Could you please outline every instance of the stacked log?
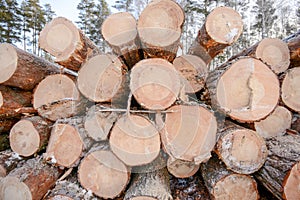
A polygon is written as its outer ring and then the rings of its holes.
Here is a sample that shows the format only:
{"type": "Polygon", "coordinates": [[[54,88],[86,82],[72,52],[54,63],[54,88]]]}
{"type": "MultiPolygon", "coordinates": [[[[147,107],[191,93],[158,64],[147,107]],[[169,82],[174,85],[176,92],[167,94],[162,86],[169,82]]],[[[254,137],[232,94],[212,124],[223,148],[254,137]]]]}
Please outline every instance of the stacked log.
{"type": "Polygon", "coordinates": [[[268,190],[278,199],[297,199],[299,195],[300,120],[299,89],[300,72],[298,67],[299,34],[295,34],[283,42],[277,39],[265,39],[211,71],[208,66],[212,59],[237,40],[242,31],[242,17],[231,8],[225,7],[216,8],[210,13],[189,50],[188,54],[177,56],[184,17],[184,12],[178,4],[170,0],[155,0],[148,4],[137,20],[128,12],[117,13],[110,16],[102,23],[101,32],[113,51],[103,53],[70,21],[62,17],[56,18],[45,26],[39,37],[40,47],[55,56],[57,65],[8,44],[0,44],[0,68],[3,72],[0,77],[0,149],[6,149],[0,153],[0,199],[68,199],[130,199],[134,200],[199,199],[258,199],[268,190]],[[197,98],[207,96],[202,103],[197,98]]]}

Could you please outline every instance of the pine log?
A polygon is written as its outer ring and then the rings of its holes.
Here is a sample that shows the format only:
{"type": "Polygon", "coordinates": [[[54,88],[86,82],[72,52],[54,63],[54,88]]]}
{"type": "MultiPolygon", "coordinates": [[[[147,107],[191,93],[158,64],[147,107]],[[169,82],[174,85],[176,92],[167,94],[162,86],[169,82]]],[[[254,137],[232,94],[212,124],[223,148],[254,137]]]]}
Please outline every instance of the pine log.
{"type": "Polygon", "coordinates": [[[51,75],[47,77],[41,81],[35,90],[33,98],[33,107],[38,110],[39,115],[52,121],[56,121],[58,119],[71,117],[77,114],[84,112],[87,101],[82,98],[73,80],[65,75],[56,74],[58,75],[51,75]]]}
{"type": "Polygon", "coordinates": [[[31,103],[32,99],[32,93],[28,91],[25,91],[14,88],[11,88],[6,86],[0,85],[0,119],[14,118],[18,118],[24,115],[34,114],[38,112],[33,108],[31,103]]]}
{"type": "Polygon", "coordinates": [[[288,46],[290,51],[290,55],[291,67],[295,67],[300,66],[300,30],[297,31],[299,32],[297,32],[284,40],[284,41],[288,43],[288,46]]]}
{"type": "Polygon", "coordinates": [[[38,116],[34,116],[32,117],[24,118],[15,124],[12,128],[10,132],[9,138],[10,142],[10,146],[13,151],[22,156],[28,157],[45,149],[46,145],[48,144],[48,140],[50,135],[50,132],[52,123],[38,116]]]}
{"type": "Polygon", "coordinates": [[[255,175],[258,181],[267,189],[271,192],[279,199],[298,199],[300,195],[299,163],[300,161],[300,135],[286,135],[270,138],[267,141],[267,145],[269,150],[269,154],[267,159],[264,165],[255,175]]]}
{"type": "Polygon", "coordinates": [[[56,58],[55,62],[69,69],[77,71],[80,69],[81,65],[87,58],[90,54],[95,53],[100,53],[100,51],[94,43],[88,38],[84,35],[82,31],[77,28],[71,21],[63,17],[55,18],[47,24],[40,33],[39,42],[39,46],[47,52],[54,56],[56,58]]]}
{"type": "Polygon", "coordinates": [[[272,38],[264,38],[258,45],[255,51],[255,57],[262,60],[264,62],[268,64],[273,71],[277,74],[281,73],[287,70],[290,64],[290,52],[287,44],[282,41],[283,40],[272,38]]]}
{"type": "Polygon", "coordinates": [[[48,75],[55,73],[59,73],[59,70],[54,64],[47,61],[30,53],[24,51],[10,44],[6,43],[2,43],[0,46],[0,64],[1,62],[0,69],[1,73],[0,78],[0,82],[1,84],[20,88],[26,90],[31,90],[43,79],[48,75]]]}
{"type": "Polygon", "coordinates": [[[140,37],[141,43],[145,58],[162,58],[172,62],[176,56],[180,41],[181,34],[185,16],[184,17],[184,12],[180,6],[176,2],[169,0],[156,0],[149,3],[140,15],[138,22],[138,33],[140,37]]]}
{"type": "Polygon", "coordinates": [[[109,198],[112,199],[119,196],[125,189],[129,182],[130,176],[130,170],[110,151],[101,149],[96,151],[97,147],[96,149],[92,151],[81,161],[78,172],[78,177],[79,181],[84,188],[90,191],[97,196],[105,199],[109,198]]]}
{"type": "Polygon", "coordinates": [[[44,164],[40,156],[27,161],[21,166],[13,170],[4,178],[0,182],[0,199],[7,200],[38,200],[42,199],[49,189],[53,187],[58,179],[62,172],[60,169],[44,164]]]}
{"type": "Polygon", "coordinates": [[[128,189],[124,198],[124,200],[171,200],[173,199],[171,193],[170,187],[169,176],[168,172],[166,168],[163,168],[158,170],[146,173],[139,173],[134,175],[132,179],[131,183],[128,189]]]}
{"type": "Polygon", "coordinates": [[[228,46],[232,45],[238,39],[242,32],[243,28],[243,23],[241,15],[230,7],[218,7],[213,10],[207,17],[205,23],[199,31],[197,36],[195,40],[191,46],[188,52],[190,54],[199,56],[207,64],[209,64],[211,60],[219,54],[228,46]]]}
{"type": "Polygon", "coordinates": [[[261,60],[265,63],[277,74],[279,74],[286,71],[289,67],[290,63],[290,51],[288,47],[288,44],[279,39],[275,38],[266,38],[245,50],[229,58],[229,62],[230,61],[242,56],[249,56],[254,57],[261,60]]]}
{"type": "Polygon", "coordinates": [[[163,146],[165,150],[170,156],[174,158],[192,162],[195,162],[195,164],[199,164],[204,161],[210,158],[212,149],[214,148],[216,142],[217,122],[213,112],[212,112],[203,106],[199,105],[176,105],[169,108],[168,111],[171,111],[166,114],[165,126],[161,134],[161,138],[163,146]]]}
{"type": "Polygon", "coordinates": [[[192,176],[198,172],[200,165],[193,162],[176,159],[172,159],[170,156],[167,163],[167,168],[169,172],[169,173],[178,178],[187,178],[192,176]]]}
{"type": "Polygon", "coordinates": [[[185,88],[184,88],[186,93],[195,93],[199,91],[203,88],[204,88],[206,79],[208,75],[208,68],[206,64],[202,59],[197,56],[191,55],[181,55],[183,56],[176,57],[173,62],[174,66],[181,76],[185,88]]]}
{"type": "Polygon", "coordinates": [[[292,118],[292,113],[286,108],[281,106],[277,106],[273,112],[266,118],[258,122],[255,122],[254,124],[256,132],[263,137],[266,138],[283,135],[285,134],[286,130],[291,128],[292,118]]]}
{"type": "Polygon", "coordinates": [[[117,120],[119,116],[120,115],[115,112],[102,112],[102,105],[95,105],[88,109],[84,122],[84,127],[86,131],[88,136],[94,140],[99,142],[100,141],[107,140],[110,132],[114,124],[117,120]]]}
{"type": "Polygon", "coordinates": [[[299,88],[300,80],[300,68],[296,67],[296,68],[289,69],[286,73],[282,83],[281,90],[281,98],[284,104],[291,109],[299,113],[300,113],[300,100],[299,102],[300,96],[300,86],[299,88]]]}
{"type": "Polygon", "coordinates": [[[75,117],[71,118],[57,120],[52,129],[51,134],[44,158],[48,162],[59,166],[68,167],[73,167],[78,165],[80,159],[83,155],[85,153],[91,148],[93,144],[93,140],[88,137],[83,125],[84,121],[82,117],[75,117]]]}
{"type": "Polygon", "coordinates": [[[128,166],[134,166],[143,165],[151,162],[159,155],[160,149],[160,136],[158,131],[151,121],[148,119],[139,115],[133,114],[126,114],[119,118],[111,130],[111,134],[109,139],[110,147],[114,154],[128,166]]]}
{"type": "Polygon", "coordinates": [[[172,194],[174,200],[211,200],[210,195],[205,185],[202,176],[201,178],[200,170],[196,175],[186,178],[176,178],[172,176],[170,178],[170,182],[172,194]]]}
{"type": "Polygon", "coordinates": [[[4,177],[11,171],[15,168],[17,167],[18,163],[22,161],[24,159],[17,154],[9,149],[0,152],[0,178],[3,177],[4,177]]]}
{"type": "Polygon", "coordinates": [[[279,81],[275,73],[273,73],[269,67],[258,59],[247,57],[243,57],[228,63],[227,63],[219,67],[210,73],[207,79],[207,84],[210,94],[212,106],[217,108],[229,115],[231,118],[241,122],[251,122],[258,121],[266,117],[274,110],[278,103],[279,97],[279,81]]]}
{"type": "Polygon", "coordinates": [[[78,77],[77,82],[78,88],[83,95],[90,100],[94,102],[107,102],[112,101],[112,99],[118,95],[123,88],[126,80],[125,76],[126,70],[126,66],[120,61],[118,57],[108,54],[98,55],[86,61],[78,73],[78,77]]]}
{"type": "Polygon", "coordinates": [[[51,189],[49,193],[45,199],[48,200],[96,200],[97,198],[93,195],[91,191],[88,191],[82,187],[78,181],[77,176],[75,173],[73,173],[64,180],[60,180],[56,182],[55,187],[51,189]]]}
{"type": "Polygon", "coordinates": [[[131,68],[139,61],[143,58],[140,53],[140,42],[137,30],[137,24],[136,20],[133,15],[127,12],[120,12],[111,15],[107,18],[103,22],[101,30],[103,37],[108,43],[115,53],[122,58],[128,67],[131,68]]]}
{"type": "Polygon", "coordinates": [[[7,119],[1,120],[0,118],[0,135],[4,133],[9,133],[10,130],[13,126],[18,120],[19,119],[7,119]]]}
{"type": "Polygon", "coordinates": [[[177,71],[172,64],[165,60],[158,58],[149,59],[143,60],[136,64],[135,67],[131,70],[130,81],[130,88],[133,95],[139,104],[144,107],[148,109],[155,110],[161,110],[165,109],[169,107],[174,103],[178,96],[180,91],[180,78],[177,71]]]}
{"type": "Polygon", "coordinates": [[[265,140],[254,131],[252,130],[241,127],[233,123],[226,121],[223,128],[219,132],[219,138],[216,147],[216,152],[221,159],[225,164],[227,168],[237,173],[246,174],[250,174],[260,169],[266,160],[268,154],[268,150],[266,146],[265,140]]]}
{"type": "Polygon", "coordinates": [[[252,177],[248,175],[235,173],[227,169],[223,162],[218,159],[215,154],[208,162],[201,165],[201,172],[205,183],[213,199],[218,200],[226,199],[235,200],[247,199],[248,200],[258,200],[259,198],[256,181],[252,177]]]}

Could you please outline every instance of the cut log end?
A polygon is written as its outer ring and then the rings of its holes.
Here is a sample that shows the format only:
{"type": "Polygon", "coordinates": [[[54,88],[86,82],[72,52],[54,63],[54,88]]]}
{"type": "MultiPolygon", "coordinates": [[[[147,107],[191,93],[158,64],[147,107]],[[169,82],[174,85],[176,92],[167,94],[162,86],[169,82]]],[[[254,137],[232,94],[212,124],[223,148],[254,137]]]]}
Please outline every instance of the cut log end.
{"type": "Polygon", "coordinates": [[[87,113],[84,124],[84,127],[87,132],[87,135],[96,141],[100,141],[105,140],[107,139],[111,129],[116,121],[119,115],[115,112],[102,112],[100,107],[96,105],[90,108],[87,113]]]}
{"type": "Polygon", "coordinates": [[[217,144],[217,153],[221,158],[228,168],[235,172],[245,174],[250,174],[260,169],[264,163],[267,157],[268,153],[267,147],[265,142],[263,138],[259,136],[256,132],[248,129],[236,129],[226,133],[226,134],[221,136],[217,144]]]}
{"type": "Polygon", "coordinates": [[[275,110],[265,119],[254,123],[256,132],[263,137],[266,138],[283,135],[285,132],[287,128],[288,130],[291,126],[292,120],[292,114],[289,110],[284,107],[280,106],[279,106],[275,108],[275,110]]]}
{"type": "Polygon", "coordinates": [[[53,128],[52,127],[51,135],[44,158],[50,163],[61,166],[66,167],[72,167],[80,157],[82,153],[83,147],[83,142],[81,139],[80,135],[76,129],[72,126],[67,124],[55,124],[53,128]]]}
{"type": "Polygon", "coordinates": [[[286,43],[279,39],[271,38],[264,38],[258,45],[256,49],[255,56],[260,59],[264,62],[268,64],[273,71],[277,74],[281,73],[287,70],[290,64],[290,52],[287,43],[286,43]]]}
{"type": "Polygon", "coordinates": [[[283,192],[284,199],[295,199],[299,198],[300,194],[300,162],[297,162],[292,168],[286,177],[284,181],[283,187],[284,189],[284,194],[283,192]]]}
{"type": "Polygon", "coordinates": [[[147,164],[151,162],[159,155],[160,149],[160,137],[159,133],[151,122],[147,119],[141,116],[137,115],[125,115],[117,121],[112,130],[109,141],[111,149],[126,165],[131,166],[135,166],[147,164]]]}
{"type": "Polygon", "coordinates": [[[187,178],[194,175],[199,169],[200,165],[198,165],[192,162],[187,161],[179,160],[178,159],[174,160],[170,158],[169,157],[167,164],[168,171],[174,176],[178,178],[187,178]]]}
{"type": "Polygon", "coordinates": [[[138,29],[139,35],[143,43],[150,44],[156,47],[167,47],[175,43],[179,40],[181,33],[181,28],[184,21],[184,13],[180,6],[176,3],[172,1],[166,0],[162,0],[158,1],[154,1],[149,4],[143,11],[140,16],[138,22],[138,29]]]}
{"type": "Polygon", "coordinates": [[[27,185],[20,181],[18,178],[8,176],[0,180],[0,199],[3,200],[32,200],[32,197],[31,192],[27,185]]]}
{"type": "Polygon", "coordinates": [[[259,197],[255,180],[250,177],[246,175],[238,174],[232,174],[227,176],[223,179],[217,182],[213,189],[212,194],[216,200],[226,199],[235,200],[245,199],[250,200],[257,200],[260,198],[259,197]]]}
{"type": "Polygon", "coordinates": [[[78,87],[81,93],[87,98],[92,101],[97,102],[106,102],[111,100],[117,93],[121,87],[123,80],[123,70],[125,67],[119,59],[115,56],[106,54],[108,55],[101,55],[95,56],[87,61],[82,67],[78,73],[78,87]]]}
{"type": "Polygon", "coordinates": [[[162,141],[164,148],[168,154],[175,158],[188,161],[192,161],[198,164],[205,161],[210,158],[212,149],[215,145],[216,141],[217,123],[216,119],[213,113],[201,106],[190,106],[176,105],[169,108],[168,111],[173,111],[166,114],[165,128],[161,135],[162,141]]]}
{"type": "Polygon", "coordinates": [[[216,96],[217,102],[229,115],[232,118],[242,122],[251,122],[260,120],[270,114],[276,108],[279,98],[279,81],[277,77],[265,64],[258,60],[253,58],[242,58],[232,64],[230,68],[222,75],[217,84],[216,90],[216,96]]]}
{"type": "Polygon", "coordinates": [[[37,129],[34,126],[32,122],[25,119],[24,119],[15,124],[12,129],[11,129],[9,138],[10,140],[10,145],[13,151],[23,156],[30,156],[37,152],[40,147],[40,136],[37,129]]]}
{"type": "Polygon", "coordinates": [[[64,75],[56,74],[58,75],[51,75],[47,77],[42,81],[39,84],[34,92],[33,107],[38,110],[40,115],[53,121],[56,121],[57,119],[70,117],[80,112],[81,112],[80,95],[74,82],[68,77],[64,75]]]}
{"type": "Polygon", "coordinates": [[[41,48],[45,49],[52,55],[56,57],[57,61],[64,60],[68,59],[73,52],[74,52],[77,47],[78,43],[81,43],[80,36],[77,27],[69,20],[63,17],[58,17],[54,19],[44,27],[40,34],[39,40],[39,44],[41,48]]]}
{"type": "Polygon", "coordinates": [[[90,190],[96,195],[100,197],[107,198],[114,198],[118,196],[126,187],[129,181],[130,173],[125,165],[112,153],[108,151],[95,151],[86,156],[82,161],[79,167],[78,174],[79,180],[81,184],[85,189],[90,190]]]}
{"type": "Polygon", "coordinates": [[[215,9],[208,15],[205,25],[206,29],[206,30],[209,36],[215,41],[222,44],[229,44],[229,45],[233,43],[238,39],[242,32],[243,28],[243,22],[240,14],[233,9],[229,7],[219,7],[215,9]]]}
{"type": "Polygon", "coordinates": [[[17,52],[16,51],[14,47],[10,44],[6,43],[2,43],[1,45],[0,43],[0,64],[1,62],[0,69],[1,73],[0,78],[0,83],[2,83],[10,79],[11,76],[13,75],[17,68],[18,58],[17,52]]]}
{"type": "Polygon", "coordinates": [[[300,96],[300,86],[299,88],[300,80],[300,69],[299,67],[297,68],[298,67],[288,70],[282,83],[281,92],[281,96],[282,100],[286,106],[299,113],[300,111],[300,100],[299,102],[300,96]]]}
{"type": "Polygon", "coordinates": [[[173,65],[164,59],[156,58],[149,59],[143,60],[136,64],[131,73],[130,88],[132,93],[139,104],[148,109],[155,110],[161,110],[165,109],[169,107],[174,103],[178,96],[180,89],[180,79],[178,73],[175,69],[173,65]]]}
{"type": "Polygon", "coordinates": [[[192,55],[183,55],[174,59],[173,64],[176,69],[182,77],[186,93],[195,93],[199,91],[204,87],[208,72],[208,69],[206,64],[200,57],[192,55]]]}
{"type": "Polygon", "coordinates": [[[132,14],[131,14],[127,12],[119,12],[121,13],[116,13],[111,15],[107,18],[105,20],[102,25],[102,34],[105,40],[110,44],[114,46],[120,46],[130,42],[134,40],[137,36],[137,27],[136,21],[132,14]]]}

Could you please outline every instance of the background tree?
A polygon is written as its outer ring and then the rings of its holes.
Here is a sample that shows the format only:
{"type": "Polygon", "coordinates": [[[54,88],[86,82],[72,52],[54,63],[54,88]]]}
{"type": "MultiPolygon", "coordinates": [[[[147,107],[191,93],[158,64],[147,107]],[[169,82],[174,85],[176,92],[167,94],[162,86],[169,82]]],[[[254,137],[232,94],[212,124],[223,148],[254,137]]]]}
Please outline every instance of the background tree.
{"type": "Polygon", "coordinates": [[[15,0],[1,0],[0,5],[1,10],[0,11],[0,38],[0,42],[5,42],[10,43],[19,42],[20,40],[20,25],[21,21],[20,14],[20,10],[18,6],[18,2],[15,0]]]}
{"type": "Polygon", "coordinates": [[[132,7],[133,1],[134,0],[116,0],[113,6],[111,6],[119,11],[130,12],[134,11],[132,7]]]}

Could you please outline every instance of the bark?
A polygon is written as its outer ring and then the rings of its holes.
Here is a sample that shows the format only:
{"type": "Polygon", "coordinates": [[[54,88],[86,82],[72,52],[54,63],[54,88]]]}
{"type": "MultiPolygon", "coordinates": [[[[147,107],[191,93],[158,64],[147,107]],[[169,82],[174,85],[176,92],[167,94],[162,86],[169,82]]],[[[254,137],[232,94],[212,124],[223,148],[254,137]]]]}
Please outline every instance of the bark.
{"type": "Polygon", "coordinates": [[[48,23],[43,29],[40,34],[39,41],[39,46],[46,51],[52,55],[56,58],[55,62],[69,69],[77,71],[80,69],[81,65],[90,55],[100,53],[100,51],[94,43],[88,38],[84,35],[82,31],[77,28],[71,21],[63,17],[57,17],[48,23]]]}
{"type": "Polygon", "coordinates": [[[161,110],[165,109],[169,107],[174,103],[178,96],[180,91],[180,78],[178,74],[173,65],[165,60],[158,58],[153,58],[144,60],[135,65],[135,67],[131,70],[130,79],[130,88],[133,95],[139,104],[144,107],[151,110],[161,110]]]}
{"type": "Polygon", "coordinates": [[[34,55],[30,53],[24,51],[10,44],[6,43],[2,43],[0,46],[0,54],[2,54],[0,60],[1,65],[0,70],[1,70],[0,81],[1,84],[20,88],[26,90],[31,90],[43,79],[49,74],[58,73],[60,72],[57,66],[52,63],[34,55]]]}
{"type": "Polygon", "coordinates": [[[176,178],[172,176],[170,178],[170,184],[172,195],[174,200],[192,200],[190,199],[197,200],[211,200],[210,195],[206,187],[202,177],[200,173],[198,173],[195,175],[190,177],[184,178],[176,178]]]}
{"type": "Polygon", "coordinates": [[[274,110],[278,103],[279,99],[279,81],[275,73],[274,73],[262,62],[254,58],[247,57],[243,57],[225,64],[212,71],[209,75],[206,83],[210,93],[212,107],[216,108],[230,116],[233,119],[242,122],[251,122],[258,121],[266,117],[274,110]]]}
{"type": "Polygon", "coordinates": [[[49,139],[52,122],[51,124],[49,121],[45,120],[38,116],[34,116],[32,117],[24,118],[15,124],[12,128],[10,132],[9,138],[10,140],[10,147],[11,147],[13,151],[22,156],[28,157],[45,149],[49,139]]]}
{"type": "MultiPolygon", "coordinates": [[[[299,166],[300,156],[299,158],[300,150],[300,135],[283,135],[285,136],[280,136],[267,139],[267,144],[269,151],[269,153],[266,161],[262,168],[254,175],[260,183],[267,189],[271,192],[279,199],[284,199],[284,194],[286,197],[291,194],[291,189],[298,193],[299,198],[299,190],[298,190],[300,183],[299,179],[291,185],[287,184],[288,180],[293,176],[300,176],[296,173],[290,171],[294,165],[296,170],[299,166]]],[[[295,196],[289,199],[297,199],[295,196]]]]}
{"type": "Polygon", "coordinates": [[[37,112],[34,108],[33,109],[31,104],[32,98],[32,93],[28,91],[25,91],[14,88],[11,88],[6,86],[0,85],[0,119],[5,120],[3,119],[14,118],[20,118],[21,116],[38,113],[37,112]]]}
{"type": "Polygon", "coordinates": [[[243,26],[241,15],[231,8],[227,7],[220,7],[213,10],[208,16],[205,23],[199,31],[197,36],[195,40],[191,46],[188,52],[190,54],[198,56],[207,64],[209,64],[211,60],[223,51],[226,47],[231,45],[236,42],[242,32],[243,26]]]}
{"type": "Polygon", "coordinates": [[[297,32],[289,37],[283,40],[288,43],[288,46],[290,51],[290,55],[291,67],[295,67],[300,66],[300,31],[297,32]]]}
{"type": "Polygon", "coordinates": [[[22,161],[24,159],[9,149],[0,152],[0,177],[4,177],[11,171],[15,168],[17,167],[18,163],[22,161]]]}
{"type": "Polygon", "coordinates": [[[57,168],[48,165],[44,163],[40,156],[32,159],[28,160],[21,166],[11,171],[6,177],[1,180],[0,185],[0,199],[9,200],[13,199],[17,200],[26,199],[38,200],[42,199],[49,189],[53,187],[61,174],[63,172],[57,168]]]}
{"type": "Polygon", "coordinates": [[[9,142],[9,138],[8,134],[1,134],[0,137],[0,151],[4,151],[3,150],[9,149],[10,145],[9,142]]]}
{"type": "Polygon", "coordinates": [[[141,43],[145,58],[162,58],[172,62],[176,56],[177,51],[179,46],[183,23],[184,23],[184,13],[181,7],[176,3],[172,1],[166,0],[156,0],[158,1],[153,1],[147,5],[140,15],[138,22],[138,31],[141,41],[141,43]],[[165,17],[158,17],[163,16],[165,17]]]}
{"type": "Polygon", "coordinates": [[[225,165],[218,159],[215,154],[208,162],[201,165],[201,173],[203,177],[206,186],[211,195],[212,199],[229,199],[233,200],[248,199],[258,200],[259,198],[256,181],[252,177],[248,175],[240,174],[235,173],[227,169],[225,165]]]}
{"type": "Polygon", "coordinates": [[[105,20],[102,25],[101,30],[103,36],[115,53],[120,56],[129,68],[132,68],[136,63],[142,59],[142,54],[140,53],[141,47],[140,41],[137,30],[137,23],[133,15],[127,12],[116,13],[111,15],[107,18],[105,20]]]}
{"type": "Polygon", "coordinates": [[[143,200],[141,199],[150,200],[169,200],[173,199],[171,193],[170,187],[169,176],[168,172],[166,168],[162,168],[155,171],[150,172],[146,173],[141,173],[135,174],[135,175],[132,179],[131,184],[126,192],[126,194],[124,198],[124,200],[143,200]]]}
{"type": "Polygon", "coordinates": [[[18,120],[16,119],[7,119],[1,120],[0,118],[0,135],[4,133],[9,133],[10,130],[13,126],[18,120]]]}

